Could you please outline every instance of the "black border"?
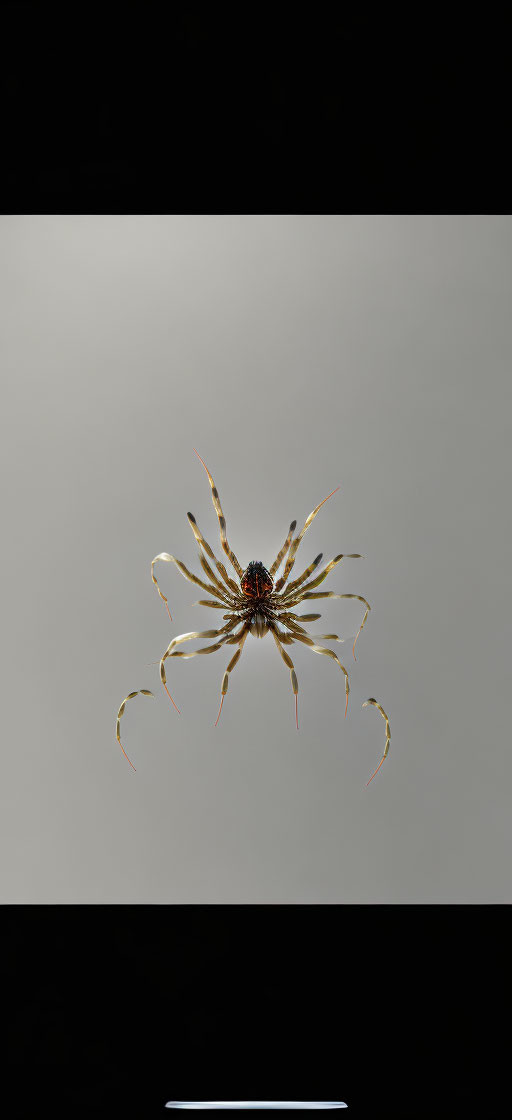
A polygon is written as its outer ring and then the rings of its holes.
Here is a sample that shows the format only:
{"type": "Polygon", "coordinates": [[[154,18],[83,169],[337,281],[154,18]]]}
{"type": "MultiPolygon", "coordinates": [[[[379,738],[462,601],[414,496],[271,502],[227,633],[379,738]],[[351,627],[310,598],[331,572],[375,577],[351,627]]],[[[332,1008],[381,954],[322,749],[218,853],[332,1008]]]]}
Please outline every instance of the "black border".
{"type": "Polygon", "coordinates": [[[511,908],[496,906],[22,906],[3,907],[0,941],[8,1035],[3,1092],[9,1083],[15,1097],[8,1116],[36,1116],[44,1105],[54,1116],[163,1116],[166,1099],[269,1098],[344,1099],[352,1117],[501,1116],[507,1099],[510,978],[511,908]]]}
{"type": "MultiPolygon", "coordinates": [[[[8,1040],[2,1102],[7,1115],[162,1116],[165,1099],[225,1095],[243,1097],[343,1097],[353,1116],[501,1116],[508,1065],[506,1018],[510,1004],[510,908],[502,906],[148,907],[4,906],[0,939],[8,1040]]],[[[387,14],[296,15],[248,11],[247,22],[215,10],[164,15],[168,6],[111,6],[20,3],[3,4],[0,19],[3,47],[0,89],[3,112],[0,208],[4,213],[477,213],[509,211],[507,160],[511,113],[504,29],[457,15],[453,30],[444,12],[415,25],[402,13],[393,27],[387,14]]]]}
{"type": "Polygon", "coordinates": [[[0,184],[0,208],[5,212],[86,213],[455,213],[508,212],[510,205],[507,169],[511,114],[505,27],[454,13],[453,27],[446,12],[424,13],[416,26],[409,13],[397,12],[395,23],[388,11],[318,10],[219,11],[218,7],[176,9],[167,5],[43,5],[19,1],[1,6],[0,27],[4,46],[0,76],[3,168],[0,184]]]}

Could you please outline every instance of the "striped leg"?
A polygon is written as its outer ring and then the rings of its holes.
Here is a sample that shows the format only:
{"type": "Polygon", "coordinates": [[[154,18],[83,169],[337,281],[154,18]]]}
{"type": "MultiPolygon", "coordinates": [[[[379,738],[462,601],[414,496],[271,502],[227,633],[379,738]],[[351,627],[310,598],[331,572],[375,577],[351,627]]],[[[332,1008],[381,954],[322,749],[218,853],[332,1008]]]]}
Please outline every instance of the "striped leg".
{"type": "Polygon", "coordinates": [[[271,626],[270,628],[280,655],[287,666],[290,670],[290,675],[292,690],[295,697],[296,728],[298,729],[298,683],[293,661],[287,652],[283,647],[283,642],[286,638],[286,644],[292,644],[294,638],[289,636],[278,630],[277,626],[271,626]]]}
{"type": "Polygon", "coordinates": [[[309,637],[316,639],[335,641],[343,643],[346,639],[333,633],[323,634],[312,634],[296,623],[294,619],[293,615],[280,613],[277,617],[294,633],[300,633],[305,634],[309,637]]]}
{"type": "Polygon", "coordinates": [[[369,705],[373,705],[378,709],[385,720],[386,724],[386,741],[383,755],[379,764],[366,785],[370,784],[370,783],[380,768],[389,751],[390,735],[390,727],[388,717],[379,703],[373,698],[369,698],[362,706],[363,708],[369,705]]]}
{"type": "Polygon", "coordinates": [[[298,578],[288,585],[288,586],[283,593],[283,597],[287,597],[298,588],[297,587],[301,584],[309,577],[319,564],[324,554],[320,553],[298,578]]]}
{"type": "Polygon", "coordinates": [[[347,713],[349,691],[349,683],[347,671],[340,661],[336,654],[331,650],[326,647],[316,645],[311,637],[296,633],[294,636],[294,640],[302,642],[312,649],[312,651],[328,656],[336,661],[345,676],[345,688],[346,694],[345,717],[347,713]]]}
{"type": "Polygon", "coordinates": [[[165,668],[164,662],[169,657],[178,657],[189,658],[198,655],[211,653],[221,648],[222,644],[226,642],[229,636],[226,632],[231,630],[236,625],[237,619],[233,621],[228,622],[226,626],[218,630],[214,630],[201,632],[192,632],[178,636],[172,641],[162,657],[160,661],[160,675],[162,683],[166,692],[177,711],[179,711],[167,687],[165,668]],[[219,642],[211,646],[204,647],[191,653],[185,653],[181,651],[174,651],[173,647],[178,644],[184,641],[200,637],[213,637],[221,634],[224,635],[219,642]]]}
{"type": "Polygon", "coordinates": [[[160,561],[173,562],[178,568],[183,576],[196,584],[209,593],[222,598],[229,607],[231,603],[227,590],[225,596],[221,596],[218,588],[201,580],[188,570],[184,564],[168,553],[161,553],[156,556],[151,563],[151,577],[154,584],[160,597],[164,602],[170,618],[172,620],[166,596],[160,590],[154,571],[154,565],[160,561]]]}
{"type": "Polygon", "coordinates": [[[228,591],[217,575],[216,575],[208,562],[202,552],[198,552],[199,561],[203,570],[210,580],[213,585],[217,588],[217,594],[228,599],[231,604],[235,596],[238,597],[240,594],[240,589],[237,588],[234,581],[230,581],[234,590],[234,591],[228,591]]]}
{"type": "Polygon", "coordinates": [[[273,579],[284,557],[290,546],[293,534],[296,527],[296,520],[293,520],[290,526],[289,531],[283,546],[279,552],[269,571],[270,575],[273,579]]]}
{"type": "Polygon", "coordinates": [[[322,558],[322,554],[319,555],[300,577],[291,583],[283,593],[283,600],[287,602],[292,600],[303,594],[307,590],[313,589],[322,583],[333,568],[344,558],[365,558],[360,554],[339,554],[331,561],[326,566],[320,574],[313,580],[305,584],[300,591],[298,589],[305,579],[311,574],[322,558]]]}
{"type": "Polygon", "coordinates": [[[350,594],[339,594],[331,592],[305,592],[299,601],[310,599],[330,598],[337,599],[355,599],[360,601],[366,605],[366,610],[360,627],[353,644],[353,652],[354,660],[358,660],[355,656],[355,646],[358,638],[364,626],[371,608],[370,605],[365,598],[358,595],[350,594]]]}
{"type": "Polygon", "coordinates": [[[294,620],[307,621],[314,621],[320,618],[322,614],[316,613],[306,614],[302,615],[298,615],[291,612],[287,613],[287,617],[288,617],[294,620]]]}
{"type": "Polygon", "coordinates": [[[226,532],[226,522],[223,513],[218,493],[212,477],[202,458],[194,448],[196,454],[202,463],[205,470],[208,476],[212,492],[212,501],[219,520],[221,544],[224,551],[230,560],[240,580],[244,572],[238,560],[228,544],[226,532]]]}
{"type": "Polygon", "coordinates": [[[314,509],[307,518],[302,530],[296,538],[292,542],[286,563],[283,575],[277,582],[275,588],[276,592],[280,591],[286,582],[295,561],[295,555],[302,539],[309,526],[317,514],[321,507],[340,487],[337,487],[314,509]]]}
{"type": "Polygon", "coordinates": [[[206,600],[199,600],[191,605],[199,605],[214,608],[225,610],[226,608],[226,604],[218,601],[208,599],[206,600]]]}
{"type": "Polygon", "coordinates": [[[153,697],[154,695],[150,690],[142,689],[130,693],[125,698],[120,706],[117,716],[116,729],[116,736],[122,751],[130,765],[135,771],[136,769],[124,750],[120,737],[120,720],[124,712],[127,700],[132,698],[140,694],[153,697]]]}
{"type": "Polygon", "coordinates": [[[233,643],[237,637],[239,648],[231,659],[224,674],[221,689],[221,700],[219,710],[215,724],[217,727],[222,709],[224,698],[228,690],[229,680],[229,675],[239,660],[242,652],[245,641],[249,633],[250,627],[246,624],[238,635],[231,636],[230,642],[233,643]]]}
{"type": "MultiPolygon", "coordinates": [[[[195,518],[193,514],[189,512],[187,516],[197,542],[211,560],[213,560],[222,578],[229,589],[230,593],[239,594],[239,589],[235,582],[228,576],[225,566],[218,560],[213,551],[199,529],[195,518]]],[[[226,590],[221,586],[221,590],[226,590]]],[[[214,582],[218,582],[216,579],[214,582]]]]}
{"type": "Polygon", "coordinates": [[[217,637],[233,630],[239,620],[238,617],[233,617],[223,628],[207,630],[200,632],[188,632],[177,636],[170,643],[161,660],[165,660],[171,653],[175,646],[189,640],[194,640],[200,638],[208,638],[217,637]]]}
{"type": "Polygon", "coordinates": [[[306,634],[309,632],[299,624],[296,620],[298,616],[294,616],[292,613],[280,611],[277,615],[279,622],[287,627],[291,630],[306,634]]]}

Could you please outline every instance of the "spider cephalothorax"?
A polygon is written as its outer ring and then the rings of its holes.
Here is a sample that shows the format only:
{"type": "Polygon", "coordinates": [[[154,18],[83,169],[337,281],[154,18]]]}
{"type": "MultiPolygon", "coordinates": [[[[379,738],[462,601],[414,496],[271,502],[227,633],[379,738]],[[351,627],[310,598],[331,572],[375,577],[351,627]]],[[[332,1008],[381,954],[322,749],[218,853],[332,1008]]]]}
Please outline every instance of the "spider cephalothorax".
{"type": "Polygon", "coordinates": [[[269,573],[261,561],[251,561],[243,574],[241,582],[241,587],[244,595],[253,600],[262,601],[267,599],[273,589],[273,580],[269,573]]]}
{"type": "Polygon", "coordinates": [[[261,638],[268,633],[270,624],[277,621],[273,606],[272,594],[273,586],[273,579],[261,561],[251,561],[243,574],[241,581],[241,591],[247,602],[246,606],[241,609],[240,614],[249,624],[250,632],[255,636],[261,638]]]}
{"type": "MultiPolygon", "coordinates": [[[[297,615],[293,609],[302,601],[320,599],[357,599],[365,605],[366,610],[353,645],[354,659],[356,642],[370,611],[370,604],[360,595],[315,590],[343,558],[360,558],[360,554],[337,554],[314,579],[309,579],[323,558],[320,552],[300,576],[288,582],[302,538],[321,507],[340,487],[330,493],[308,516],[300,533],[295,538],[296,520],[292,521],[285,541],[268,571],[261,561],[253,561],[243,570],[227,539],[226,524],[217,489],[205,463],[198,454],[210,482],[213,504],[219,521],[221,546],[236,574],[238,583],[228,573],[200,532],[194,514],[188,513],[188,519],[199,547],[199,562],[208,580],[200,579],[171,554],[163,553],[156,556],[151,565],[151,577],[171,619],[166,595],[159,589],[153,566],[160,560],[173,562],[187,579],[204,589],[210,597],[199,601],[197,605],[224,611],[223,618],[225,625],[216,629],[180,634],[172,640],[160,661],[160,675],[163,686],[175,708],[179,711],[167,687],[165,661],[172,657],[188,658],[212,653],[227,645],[235,645],[237,649],[228,664],[222,681],[218,723],[231,672],[238,661],[248,634],[262,638],[270,631],[281,656],[290,671],[291,684],[295,699],[296,724],[298,729],[298,684],[294,665],[284,646],[299,642],[335,661],[345,676],[345,716],[347,712],[349,690],[348,673],[334,651],[317,644],[313,638],[342,642],[343,638],[331,633],[310,635],[301,623],[315,620],[321,617],[318,613],[297,615]],[[189,653],[175,649],[179,644],[198,638],[217,638],[217,642],[189,653]],[[276,574],[285,556],[286,560],[282,576],[275,581],[276,574]]],[[[386,746],[381,763],[388,752],[390,738],[389,723],[383,710],[372,697],[367,703],[378,707],[386,721],[386,746]]],[[[119,710],[117,722],[117,737],[122,749],[119,731],[119,721],[124,710],[125,700],[119,710]]],[[[148,690],[140,690],[143,694],[152,695],[148,690]]],[[[133,691],[126,699],[138,694],[133,691]]]]}

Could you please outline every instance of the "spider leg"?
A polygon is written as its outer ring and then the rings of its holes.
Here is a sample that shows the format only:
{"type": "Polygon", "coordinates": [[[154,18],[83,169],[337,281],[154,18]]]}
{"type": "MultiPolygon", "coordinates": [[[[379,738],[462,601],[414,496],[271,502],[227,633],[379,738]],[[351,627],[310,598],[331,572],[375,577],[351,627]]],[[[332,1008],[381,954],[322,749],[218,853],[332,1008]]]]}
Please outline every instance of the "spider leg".
{"type": "Polygon", "coordinates": [[[290,629],[296,630],[298,632],[307,633],[307,630],[294,620],[296,616],[290,613],[280,611],[277,615],[278,620],[290,629]]]}
{"type": "Polygon", "coordinates": [[[323,553],[320,553],[298,578],[288,585],[288,586],[282,596],[287,596],[293,591],[309,577],[321,561],[323,553]]]}
{"type": "Polygon", "coordinates": [[[386,724],[386,741],[383,755],[379,764],[366,785],[370,784],[382,764],[388,753],[389,749],[390,737],[391,739],[389,721],[387,716],[380,704],[374,698],[370,698],[362,704],[363,708],[369,705],[373,705],[378,709],[385,720],[386,724]]]}
{"type": "Polygon", "coordinates": [[[293,661],[282,645],[283,640],[286,639],[288,644],[293,643],[294,638],[289,635],[286,635],[275,626],[271,626],[270,629],[279,652],[286,665],[290,670],[290,675],[292,690],[295,697],[296,728],[298,729],[298,683],[293,661]]]}
{"type": "Polygon", "coordinates": [[[175,646],[189,640],[194,640],[198,638],[209,638],[216,637],[229,632],[233,629],[238,621],[237,616],[228,621],[223,628],[206,630],[201,632],[189,632],[176,636],[170,643],[161,660],[165,660],[171,653],[175,646]]]}
{"type": "Polygon", "coordinates": [[[341,643],[345,642],[345,638],[341,637],[334,633],[324,634],[312,634],[296,623],[293,615],[285,613],[280,613],[278,616],[279,620],[284,622],[287,627],[294,633],[301,633],[316,639],[329,640],[335,640],[341,643]]]}
{"type": "Polygon", "coordinates": [[[218,601],[208,599],[206,600],[199,600],[191,605],[199,605],[208,607],[217,608],[225,610],[226,604],[218,601]]]}
{"type": "Polygon", "coordinates": [[[347,713],[349,689],[349,683],[347,671],[340,661],[336,654],[331,650],[326,647],[316,645],[312,638],[303,634],[294,633],[294,640],[302,642],[312,649],[314,652],[328,656],[336,661],[345,676],[345,688],[346,694],[345,717],[347,713]]]}
{"type": "MultiPolygon", "coordinates": [[[[209,593],[220,596],[220,593],[215,586],[208,584],[201,580],[188,570],[184,564],[168,553],[161,553],[156,556],[151,563],[151,577],[159,595],[166,605],[169,616],[172,620],[169,609],[166,596],[160,590],[154,571],[154,565],[159,561],[174,562],[184,577],[195,583],[209,593]]],[[[229,600],[227,591],[223,597],[227,605],[231,605],[230,598],[229,600]]]]}
{"type": "Polygon", "coordinates": [[[217,593],[225,597],[231,602],[233,602],[234,595],[238,596],[241,593],[232,580],[231,582],[235,592],[228,591],[215,573],[202,553],[198,551],[199,561],[206,575],[210,578],[212,583],[217,589],[217,593]]]}
{"type": "Polygon", "coordinates": [[[226,641],[229,634],[225,637],[221,638],[221,641],[211,646],[204,647],[191,653],[185,653],[181,651],[173,652],[173,646],[187,640],[191,640],[200,637],[211,637],[224,635],[236,625],[237,619],[235,619],[231,622],[228,622],[225,627],[219,629],[201,632],[191,632],[178,636],[172,641],[160,660],[160,675],[163,686],[177,711],[179,711],[167,687],[165,668],[164,662],[169,657],[178,657],[189,658],[201,654],[206,654],[216,651],[226,641]]]}
{"type": "Polygon", "coordinates": [[[229,680],[229,675],[232,670],[240,659],[244,644],[249,632],[249,626],[247,623],[237,635],[232,635],[227,641],[231,644],[239,643],[239,648],[229,662],[223,677],[221,689],[221,700],[219,710],[215,724],[216,727],[219,721],[222,709],[224,698],[228,690],[229,680]]]}
{"type": "Polygon", "coordinates": [[[355,599],[360,601],[366,605],[366,610],[359,630],[354,640],[352,651],[355,660],[358,660],[355,656],[355,646],[358,638],[364,626],[371,608],[370,605],[365,598],[358,595],[350,594],[339,594],[332,592],[305,592],[299,600],[327,598],[344,599],[355,599]]]}
{"type": "MultiPolygon", "coordinates": [[[[239,595],[239,589],[233,580],[229,577],[225,567],[217,558],[208,543],[202,535],[195,518],[193,514],[189,512],[187,516],[197,542],[204,551],[215,564],[230,592],[239,595]]],[[[220,585],[223,591],[225,589],[220,585]]]]}
{"type": "Polygon", "coordinates": [[[322,583],[333,568],[344,558],[365,558],[360,554],[339,554],[331,561],[326,566],[320,574],[313,580],[303,586],[298,593],[298,588],[314,569],[321,558],[322,554],[312,563],[298,579],[289,584],[287,589],[282,593],[283,601],[287,601],[294,598],[298,594],[302,594],[307,590],[313,589],[322,583]]]}
{"type": "Polygon", "coordinates": [[[176,645],[180,645],[183,642],[194,642],[196,637],[217,637],[222,634],[226,634],[230,632],[238,622],[239,618],[232,618],[230,622],[215,631],[189,631],[188,634],[178,634],[169,644],[165,653],[160,660],[165,661],[170,655],[176,645]]]}
{"type": "Polygon", "coordinates": [[[122,751],[132,768],[136,771],[136,769],[124,750],[120,737],[120,720],[124,712],[127,700],[134,697],[139,694],[153,697],[154,695],[150,690],[142,689],[130,693],[125,698],[119,708],[117,716],[116,727],[116,736],[122,751]]]}
{"type": "Polygon", "coordinates": [[[290,545],[294,531],[296,527],[296,520],[293,520],[290,526],[289,531],[283,546],[279,552],[269,571],[270,577],[274,577],[290,545]]]}
{"type": "Polygon", "coordinates": [[[287,612],[286,617],[290,618],[294,620],[307,621],[313,621],[319,619],[322,615],[318,613],[305,614],[303,615],[298,615],[291,612],[287,612]]]}
{"type": "Polygon", "coordinates": [[[275,589],[276,592],[280,591],[286,582],[295,561],[295,555],[302,539],[307,529],[322,506],[340,487],[336,487],[308,516],[302,530],[292,542],[286,563],[283,575],[277,582],[275,589]]]}
{"type": "Polygon", "coordinates": [[[208,476],[212,492],[212,501],[219,520],[221,544],[225,553],[229,558],[239,578],[243,576],[243,570],[237,558],[228,544],[226,532],[226,522],[223,513],[217,489],[215,485],[212,477],[202,458],[194,448],[196,454],[202,463],[205,470],[208,476]]]}

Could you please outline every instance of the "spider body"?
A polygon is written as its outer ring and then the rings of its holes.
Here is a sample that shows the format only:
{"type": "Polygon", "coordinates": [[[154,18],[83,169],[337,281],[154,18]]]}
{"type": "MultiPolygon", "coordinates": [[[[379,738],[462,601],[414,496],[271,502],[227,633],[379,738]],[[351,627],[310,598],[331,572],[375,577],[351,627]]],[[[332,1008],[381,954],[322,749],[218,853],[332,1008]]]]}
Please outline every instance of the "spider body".
{"type": "MultiPolygon", "coordinates": [[[[370,605],[361,595],[316,590],[336,565],[345,558],[361,558],[361,554],[337,554],[314,579],[310,578],[322,559],[321,552],[298,577],[289,582],[297,551],[305,533],[321,507],[340,487],[330,493],[308,516],[300,533],[295,538],[296,520],[292,521],[284,543],[268,570],[261,561],[252,561],[243,569],[228,542],[224,517],[217,488],[205,463],[196,452],[208,476],[214,506],[219,522],[221,548],[236,573],[236,582],[216,556],[202,534],[192,513],[188,513],[188,519],[199,547],[199,562],[207,580],[201,579],[168,552],[157,555],[151,563],[151,578],[171,618],[166,596],[160,591],[153,567],[160,560],[173,562],[187,579],[204,589],[210,598],[199,600],[198,605],[223,611],[224,625],[216,629],[181,634],[173,639],[160,660],[160,675],[163,686],[175,708],[179,711],[167,687],[165,661],[173,657],[188,658],[212,653],[230,644],[237,647],[226,668],[222,681],[218,723],[231,672],[241,657],[244,644],[249,633],[261,639],[270,631],[280,655],[290,672],[290,679],[295,701],[296,725],[298,729],[298,683],[293,661],[284,647],[299,642],[307,646],[314,652],[327,656],[336,662],[345,677],[345,716],[347,712],[349,690],[348,673],[334,651],[313,641],[319,639],[342,642],[343,638],[331,633],[310,635],[301,623],[320,619],[319,613],[298,615],[293,610],[302,601],[314,599],[357,599],[365,605],[366,610],[353,645],[353,655],[355,660],[355,644],[368,616],[370,605]],[[215,638],[214,643],[188,653],[175,648],[180,644],[198,638],[215,638]],[[283,574],[276,580],[276,574],[285,559],[283,574]]],[[[124,702],[119,711],[117,729],[119,742],[119,719],[124,709],[124,702]]],[[[387,722],[387,738],[385,756],[389,745],[389,726],[387,722]]],[[[386,715],[372,698],[367,703],[376,705],[386,715]]]]}
{"type": "Polygon", "coordinates": [[[249,624],[249,628],[252,635],[259,638],[263,637],[268,633],[270,623],[276,621],[272,605],[273,579],[261,561],[251,561],[244,573],[241,580],[241,593],[247,604],[242,604],[239,612],[239,617],[249,624]]]}
{"type": "Polygon", "coordinates": [[[269,573],[261,561],[251,561],[249,564],[242,577],[241,584],[242,591],[245,596],[256,601],[267,599],[273,589],[273,580],[269,573]]]}

